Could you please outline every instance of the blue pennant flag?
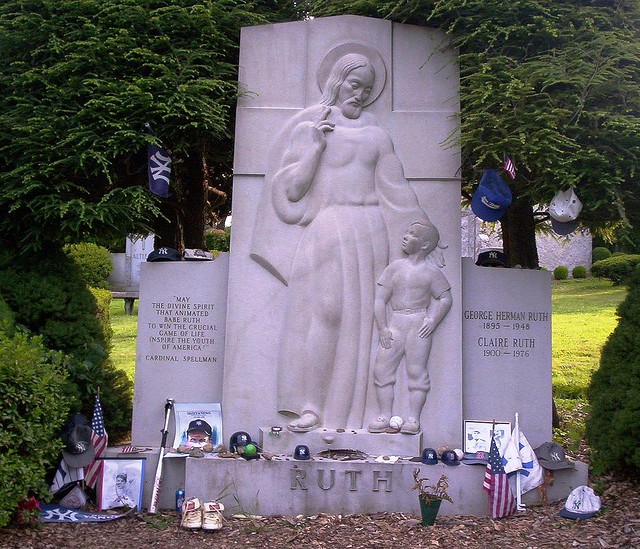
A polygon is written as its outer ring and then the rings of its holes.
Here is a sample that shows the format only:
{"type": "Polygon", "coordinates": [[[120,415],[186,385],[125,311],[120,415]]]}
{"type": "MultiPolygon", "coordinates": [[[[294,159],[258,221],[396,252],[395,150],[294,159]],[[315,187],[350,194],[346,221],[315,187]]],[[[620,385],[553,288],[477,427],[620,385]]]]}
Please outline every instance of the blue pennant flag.
{"type": "Polygon", "coordinates": [[[171,171],[171,158],[169,152],[165,149],[153,144],[148,147],[148,178],[150,191],[158,196],[165,197],[169,197],[169,186],[171,171]]]}

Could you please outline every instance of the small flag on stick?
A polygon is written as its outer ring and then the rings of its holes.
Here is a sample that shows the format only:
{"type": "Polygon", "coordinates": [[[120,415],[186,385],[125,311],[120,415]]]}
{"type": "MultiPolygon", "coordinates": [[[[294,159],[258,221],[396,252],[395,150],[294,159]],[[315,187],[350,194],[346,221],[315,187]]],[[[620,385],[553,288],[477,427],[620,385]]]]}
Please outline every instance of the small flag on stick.
{"type": "Polygon", "coordinates": [[[483,488],[488,494],[490,510],[492,518],[502,518],[514,514],[516,510],[516,504],[510,488],[509,481],[503,465],[502,460],[495,441],[492,436],[489,458],[486,470],[483,484],[483,488]]]}
{"type": "Polygon", "coordinates": [[[512,180],[515,179],[516,175],[516,169],[514,163],[506,153],[504,153],[503,168],[509,175],[512,180]]]}
{"type": "Polygon", "coordinates": [[[102,461],[98,459],[103,453],[107,447],[108,443],[108,436],[105,427],[103,413],[99,397],[100,396],[96,395],[94,408],[91,425],[92,429],[91,441],[95,449],[95,458],[90,464],[85,467],[85,482],[88,487],[93,488],[97,482],[102,465],[102,461]]]}

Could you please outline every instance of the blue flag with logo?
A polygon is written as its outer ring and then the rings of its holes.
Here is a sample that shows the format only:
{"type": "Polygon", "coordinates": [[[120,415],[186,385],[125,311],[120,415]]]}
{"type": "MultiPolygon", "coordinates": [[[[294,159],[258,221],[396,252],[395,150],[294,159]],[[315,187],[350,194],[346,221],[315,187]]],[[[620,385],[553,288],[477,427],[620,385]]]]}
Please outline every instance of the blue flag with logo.
{"type": "Polygon", "coordinates": [[[148,147],[148,179],[150,191],[158,196],[165,197],[169,197],[169,186],[171,171],[171,158],[169,152],[165,149],[153,144],[148,147]]]}

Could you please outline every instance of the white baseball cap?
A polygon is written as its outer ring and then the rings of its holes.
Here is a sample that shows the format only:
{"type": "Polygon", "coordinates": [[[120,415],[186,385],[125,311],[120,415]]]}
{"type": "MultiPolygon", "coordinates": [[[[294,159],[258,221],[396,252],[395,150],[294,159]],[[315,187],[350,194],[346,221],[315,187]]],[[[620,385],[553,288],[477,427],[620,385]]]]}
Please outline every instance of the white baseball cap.
{"type": "Polygon", "coordinates": [[[567,498],[564,508],[559,512],[559,516],[574,519],[586,519],[590,518],[600,511],[601,507],[601,498],[595,494],[592,488],[583,485],[574,489],[567,498]]]}

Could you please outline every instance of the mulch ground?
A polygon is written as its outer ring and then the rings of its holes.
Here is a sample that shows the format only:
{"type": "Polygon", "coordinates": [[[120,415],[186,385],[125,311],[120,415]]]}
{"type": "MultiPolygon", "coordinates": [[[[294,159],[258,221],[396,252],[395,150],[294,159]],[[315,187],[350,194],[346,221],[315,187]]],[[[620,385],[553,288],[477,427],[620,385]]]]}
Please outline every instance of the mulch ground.
{"type": "Polygon", "coordinates": [[[8,527],[0,530],[0,547],[22,549],[76,548],[91,549],[120,549],[137,547],[190,548],[225,548],[242,547],[268,549],[295,547],[376,548],[503,548],[640,548],[640,487],[631,483],[601,479],[609,484],[602,495],[603,508],[599,514],[587,520],[573,520],[556,516],[563,503],[528,509],[522,513],[500,520],[465,516],[439,517],[433,527],[422,527],[418,516],[389,513],[366,515],[255,518],[249,519],[232,518],[225,521],[222,530],[214,532],[190,531],[179,528],[178,514],[136,515],[106,523],[54,524],[40,524],[34,527],[8,527]]]}
{"type": "Polygon", "coordinates": [[[177,513],[140,514],[104,523],[40,523],[33,527],[11,526],[0,530],[0,547],[20,549],[127,549],[135,547],[192,548],[226,548],[241,547],[271,549],[295,547],[314,548],[320,547],[393,549],[442,547],[450,549],[465,548],[640,548],[640,485],[602,476],[597,483],[605,488],[601,496],[603,505],[600,514],[586,520],[572,520],[557,516],[563,502],[528,509],[510,517],[498,520],[467,516],[440,516],[433,527],[423,527],[418,516],[393,513],[336,516],[322,515],[308,517],[232,518],[225,520],[222,530],[214,532],[181,529],[177,513]]]}

